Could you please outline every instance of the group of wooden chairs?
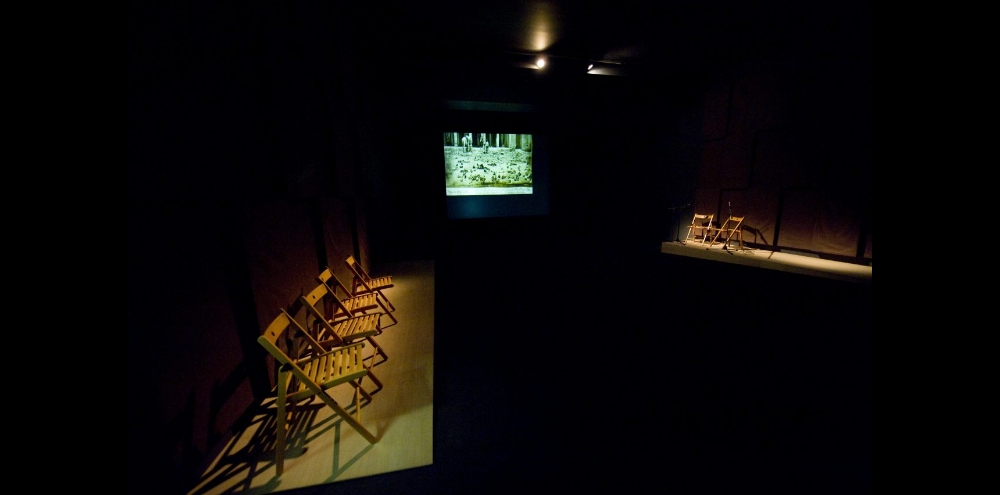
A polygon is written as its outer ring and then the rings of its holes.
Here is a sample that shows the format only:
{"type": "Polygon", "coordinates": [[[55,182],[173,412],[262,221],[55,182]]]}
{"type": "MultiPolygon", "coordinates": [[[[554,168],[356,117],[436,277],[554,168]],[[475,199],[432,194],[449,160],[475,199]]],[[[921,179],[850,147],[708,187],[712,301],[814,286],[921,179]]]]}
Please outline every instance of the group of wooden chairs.
{"type": "Polygon", "coordinates": [[[302,296],[287,309],[282,308],[257,340],[274,359],[277,370],[276,399],[277,426],[276,451],[276,472],[282,475],[289,409],[304,400],[317,397],[370,443],[376,443],[379,438],[361,423],[361,407],[371,402],[374,394],[384,387],[372,369],[388,360],[388,355],[376,340],[383,330],[398,323],[394,314],[395,308],[384,292],[394,286],[391,276],[371,277],[352,255],[344,260],[353,276],[349,286],[341,282],[328,267],[319,274],[315,288],[302,296]],[[345,408],[332,395],[333,388],[347,384],[354,388],[353,402],[345,408]],[[361,386],[363,378],[368,378],[375,387],[370,392],[361,386]],[[391,321],[383,326],[383,317],[391,321]],[[365,351],[365,344],[370,344],[371,350],[365,351]]]}
{"type": "Polygon", "coordinates": [[[693,241],[698,241],[702,244],[708,243],[709,248],[718,243],[722,244],[724,249],[728,250],[732,247],[731,243],[735,242],[738,250],[746,249],[743,242],[743,216],[730,216],[719,226],[714,221],[714,214],[703,214],[695,213],[686,235],[684,242],[693,241]]]}

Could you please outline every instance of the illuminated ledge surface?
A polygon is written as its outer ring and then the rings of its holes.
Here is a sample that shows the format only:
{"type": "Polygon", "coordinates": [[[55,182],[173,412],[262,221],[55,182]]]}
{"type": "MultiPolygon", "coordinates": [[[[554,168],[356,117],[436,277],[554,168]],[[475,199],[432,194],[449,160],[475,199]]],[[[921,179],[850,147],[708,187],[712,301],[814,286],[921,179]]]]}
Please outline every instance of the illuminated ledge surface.
{"type": "Polygon", "coordinates": [[[718,243],[711,247],[696,241],[680,242],[674,240],[661,243],[662,253],[751,266],[759,268],[775,270],[848,281],[862,282],[870,284],[872,280],[872,266],[827,260],[816,257],[758,249],[730,250],[722,250],[723,245],[718,243]]]}

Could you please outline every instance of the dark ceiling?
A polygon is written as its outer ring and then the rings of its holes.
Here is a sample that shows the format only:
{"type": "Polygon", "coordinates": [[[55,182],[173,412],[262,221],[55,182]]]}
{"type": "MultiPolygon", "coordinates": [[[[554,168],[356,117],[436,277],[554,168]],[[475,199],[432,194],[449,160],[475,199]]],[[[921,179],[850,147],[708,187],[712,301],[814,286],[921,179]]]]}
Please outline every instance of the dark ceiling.
{"type": "Polygon", "coordinates": [[[863,0],[793,2],[786,0],[688,0],[642,1],[503,0],[485,2],[449,0],[430,4],[422,2],[378,4],[362,3],[351,22],[361,42],[383,54],[414,60],[432,60],[450,64],[501,60],[513,64],[530,64],[538,53],[549,56],[550,67],[583,70],[592,62],[616,75],[681,73],[692,67],[714,66],[764,50],[797,50],[823,43],[864,42],[870,52],[870,2],[863,0]]]}

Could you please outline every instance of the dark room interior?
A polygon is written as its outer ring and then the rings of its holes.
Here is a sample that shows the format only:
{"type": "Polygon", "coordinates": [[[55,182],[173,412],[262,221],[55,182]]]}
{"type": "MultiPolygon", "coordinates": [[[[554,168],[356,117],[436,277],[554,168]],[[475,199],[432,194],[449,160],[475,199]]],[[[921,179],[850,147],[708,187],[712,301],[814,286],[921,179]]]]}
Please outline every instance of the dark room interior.
{"type": "MultiPolygon", "coordinates": [[[[868,0],[806,2],[713,0],[585,2],[529,0],[489,2],[338,2],[293,0],[210,2],[130,1],[128,35],[129,351],[129,494],[204,495],[211,493],[502,493],[547,487],[566,492],[745,493],[867,493],[872,491],[872,13],[868,0]],[[349,281],[348,255],[374,274],[397,268],[432,266],[432,305],[411,305],[406,330],[428,320],[433,338],[433,463],[288,489],[277,478],[211,491],[203,489],[205,466],[274,393],[275,366],[257,340],[274,316],[311,288],[324,267],[349,281]],[[489,204],[481,218],[449,218],[441,132],[493,127],[499,132],[527,129],[537,138],[535,199],[544,198],[544,213],[512,214],[489,204]],[[721,255],[761,258],[775,252],[864,267],[868,278],[851,280],[769,269],[664,251],[663,244],[681,244],[696,212],[743,219],[744,252],[721,255]]],[[[382,368],[402,374],[405,351],[398,350],[382,368]]]]}

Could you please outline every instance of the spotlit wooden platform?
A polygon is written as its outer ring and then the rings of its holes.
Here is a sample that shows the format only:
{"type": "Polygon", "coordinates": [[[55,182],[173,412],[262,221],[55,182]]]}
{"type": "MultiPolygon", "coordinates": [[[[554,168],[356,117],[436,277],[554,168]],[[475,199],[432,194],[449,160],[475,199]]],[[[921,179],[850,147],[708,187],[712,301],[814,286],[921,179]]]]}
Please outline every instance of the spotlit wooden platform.
{"type": "MultiPolygon", "coordinates": [[[[251,424],[233,433],[212,457],[198,484],[186,495],[214,495],[238,493],[263,494],[302,489],[433,464],[434,275],[434,261],[425,260],[384,264],[377,273],[392,274],[395,287],[389,290],[400,322],[389,327],[377,338],[391,358],[373,369],[384,387],[360,413],[380,441],[371,444],[323,405],[300,407],[295,414],[285,453],[284,474],[276,475],[274,444],[275,413],[273,397],[265,400],[251,424]]],[[[348,387],[347,393],[334,398],[346,407],[351,403],[353,391],[348,387]]]]}
{"type": "Polygon", "coordinates": [[[765,269],[776,270],[812,276],[871,284],[872,279],[872,264],[864,265],[822,259],[812,255],[756,249],[723,249],[723,244],[717,243],[712,246],[695,241],[669,241],[661,243],[661,253],[697,258],[728,263],[733,263],[765,269]]]}

